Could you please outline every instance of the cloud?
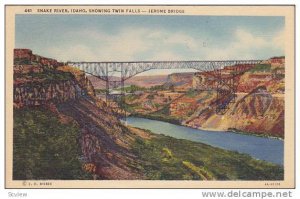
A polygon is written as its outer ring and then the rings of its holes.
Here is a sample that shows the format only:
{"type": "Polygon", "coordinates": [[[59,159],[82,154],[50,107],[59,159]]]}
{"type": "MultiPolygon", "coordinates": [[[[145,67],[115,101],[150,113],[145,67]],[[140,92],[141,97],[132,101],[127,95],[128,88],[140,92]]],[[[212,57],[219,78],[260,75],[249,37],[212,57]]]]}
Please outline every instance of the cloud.
{"type": "MultiPolygon", "coordinates": [[[[137,53],[147,50],[147,45],[143,40],[143,35],[146,33],[145,30],[140,29],[135,31],[129,29],[120,32],[119,34],[111,35],[102,32],[90,31],[83,30],[85,31],[74,33],[69,33],[71,37],[75,40],[77,44],[76,46],[65,44],[65,49],[63,50],[69,54],[64,54],[63,59],[74,60],[97,61],[115,61],[132,60],[137,53]]],[[[60,49],[54,51],[53,46],[50,50],[53,54],[56,52],[59,57],[62,50],[60,49]]]]}
{"type": "Polygon", "coordinates": [[[267,35],[257,35],[249,30],[241,28],[237,28],[232,34],[232,38],[221,43],[219,38],[208,37],[206,40],[188,33],[181,30],[173,32],[166,29],[154,29],[139,27],[123,27],[112,33],[108,33],[100,30],[82,30],[75,32],[68,32],[64,33],[68,39],[57,46],[48,47],[47,52],[51,57],[55,57],[63,61],[137,61],[160,60],[213,60],[244,59],[256,59],[267,58],[284,52],[284,31],[282,30],[272,34],[267,35]],[[215,43],[204,47],[203,44],[207,39],[215,43]]]}
{"type": "Polygon", "coordinates": [[[192,37],[186,34],[182,33],[175,33],[173,34],[165,40],[165,43],[170,44],[179,44],[184,46],[188,48],[189,49],[194,51],[198,49],[197,41],[192,37]]]}
{"type": "Polygon", "coordinates": [[[272,56],[278,55],[278,53],[284,53],[284,35],[281,30],[272,36],[256,35],[248,30],[238,28],[234,33],[232,41],[227,43],[223,48],[217,47],[213,47],[206,51],[207,52],[206,57],[209,59],[227,60],[232,59],[259,59],[268,58],[272,56]]]}
{"type": "Polygon", "coordinates": [[[90,61],[96,58],[97,57],[93,51],[88,47],[84,45],[83,45],[78,44],[73,46],[67,47],[51,47],[47,49],[49,56],[50,57],[57,58],[62,61],[86,61],[86,60],[90,61]]]}
{"type": "Polygon", "coordinates": [[[242,48],[242,47],[246,48],[253,47],[262,47],[266,46],[268,42],[263,38],[258,36],[256,36],[249,31],[242,29],[237,29],[235,33],[236,38],[236,42],[234,43],[235,47],[242,48]]]}
{"type": "Polygon", "coordinates": [[[149,60],[159,60],[161,59],[176,60],[181,57],[180,53],[181,49],[192,52],[196,52],[198,49],[197,41],[191,36],[183,32],[171,32],[167,30],[154,29],[137,27],[127,27],[119,30],[113,34],[109,34],[103,31],[91,30],[81,30],[83,31],[65,33],[69,39],[58,46],[51,46],[47,50],[51,57],[57,57],[65,61],[69,60],[76,61],[84,60],[87,61],[125,61],[140,60],[144,59],[149,60]],[[72,44],[75,40],[77,45],[72,44]]]}
{"type": "Polygon", "coordinates": [[[286,31],[282,30],[278,32],[277,33],[274,37],[272,41],[272,42],[274,45],[276,47],[280,49],[284,49],[285,47],[285,32],[286,31]]]}

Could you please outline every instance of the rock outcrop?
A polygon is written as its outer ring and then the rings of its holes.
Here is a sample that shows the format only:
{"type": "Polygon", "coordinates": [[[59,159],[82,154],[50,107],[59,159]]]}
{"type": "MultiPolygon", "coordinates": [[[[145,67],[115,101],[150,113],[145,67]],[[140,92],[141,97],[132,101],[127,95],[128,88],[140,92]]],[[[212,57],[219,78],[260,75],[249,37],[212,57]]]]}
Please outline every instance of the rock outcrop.
{"type": "Polygon", "coordinates": [[[86,95],[86,91],[79,86],[76,82],[72,80],[64,81],[49,83],[42,83],[36,82],[21,84],[14,86],[14,107],[19,108],[26,106],[36,106],[43,105],[51,103],[60,103],[65,102],[70,100],[74,100],[86,95]]]}
{"type": "Polygon", "coordinates": [[[277,97],[273,96],[268,92],[266,88],[262,86],[257,88],[237,102],[236,104],[230,113],[231,117],[236,118],[240,118],[232,125],[236,125],[233,128],[248,132],[254,132],[258,134],[264,134],[282,137],[284,137],[284,97],[277,97]]]}
{"type": "MultiPolygon", "coordinates": [[[[215,113],[213,102],[214,98],[212,94],[210,99],[206,99],[206,103],[199,103],[193,114],[189,117],[183,120],[181,124],[194,128],[214,130],[235,131],[253,134],[265,135],[284,138],[284,100],[283,96],[275,96],[269,93],[266,88],[262,86],[255,89],[247,95],[238,95],[237,101],[229,106],[228,110],[225,114],[221,115],[215,113]]],[[[181,111],[181,117],[183,117],[185,111],[181,111]]],[[[209,91],[203,91],[204,94],[209,91]]]]}
{"type": "MultiPolygon", "coordinates": [[[[42,56],[33,54],[31,50],[29,49],[14,49],[14,66],[18,66],[23,65],[27,66],[27,68],[30,68],[30,66],[35,65],[39,65],[44,67],[53,68],[57,67],[58,66],[64,65],[64,63],[63,63],[51,58],[47,58],[42,56]]],[[[29,69],[28,71],[30,71],[29,69]]]]}
{"type": "Polygon", "coordinates": [[[195,73],[174,73],[169,75],[168,76],[167,81],[164,85],[164,87],[168,88],[172,87],[176,90],[181,90],[185,91],[191,88],[192,86],[192,78],[194,74],[195,73]]]}
{"type": "MultiPolygon", "coordinates": [[[[274,94],[277,93],[284,93],[284,88],[285,66],[285,57],[273,57],[258,64],[254,66],[249,65],[243,73],[241,73],[235,77],[236,84],[237,86],[236,91],[239,92],[248,93],[260,86],[265,86],[269,92],[274,94]]],[[[213,73],[215,72],[200,72],[194,74],[193,79],[193,89],[202,90],[211,90],[217,88],[217,82],[218,76],[213,73]]],[[[232,72],[233,67],[226,67],[220,71],[223,77],[232,72]]],[[[237,69],[243,65],[236,65],[237,69]]]]}
{"type": "MultiPolygon", "coordinates": [[[[215,105],[214,102],[214,96],[212,95],[209,99],[205,98],[208,103],[204,104],[200,94],[195,95],[194,97],[190,99],[190,104],[197,104],[193,106],[194,112],[191,116],[186,117],[191,110],[187,108],[180,111],[180,117],[182,119],[182,124],[195,128],[198,128],[214,130],[230,130],[256,134],[274,136],[284,138],[284,110],[285,74],[285,62],[284,57],[273,57],[258,64],[236,77],[237,85],[236,91],[237,93],[237,100],[229,105],[227,112],[223,115],[219,115],[214,112],[215,105]]],[[[215,83],[212,79],[212,75],[208,72],[204,72],[202,73],[196,73],[193,78],[193,88],[197,90],[201,93],[215,92],[213,88],[216,87],[215,83]]],[[[184,98],[178,100],[178,104],[181,104],[184,98]]],[[[177,113],[177,110],[172,110],[171,113],[177,113]]],[[[226,67],[221,73],[225,73],[226,67]]],[[[176,107],[175,105],[170,108],[176,107]]]]}
{"type": "Polygon", "coordinates": [[[21,108],[25,106],[38,106],[53,103],[60,103],[77,99],[88,94],[94,96],[96,95],[92,85],[87,78],[84,73],[70,67],[66,66],[54,59],[47,58],[37,55],[32,54],[32,51],[28,49],[14,49],[14,85],[13,100],[15,108],[21,108]]]}
{"type": "Polygon", "coordinates": [[[67,117],[78,123],[81,128],[81,140],[80,138],[83,161],[86,163],[91,163],[96,166],[94,172],[98,177],[100,179],[141,179],[144,177],[129,165],[136,164],[135,156],[129,150],[130,146],[136,137],[124,126],[120,122],[114,115],[110,109],[97,103],[93,98],[86,96],[74,101],[58,104],[57,113],[63,117],[67,117]]]}

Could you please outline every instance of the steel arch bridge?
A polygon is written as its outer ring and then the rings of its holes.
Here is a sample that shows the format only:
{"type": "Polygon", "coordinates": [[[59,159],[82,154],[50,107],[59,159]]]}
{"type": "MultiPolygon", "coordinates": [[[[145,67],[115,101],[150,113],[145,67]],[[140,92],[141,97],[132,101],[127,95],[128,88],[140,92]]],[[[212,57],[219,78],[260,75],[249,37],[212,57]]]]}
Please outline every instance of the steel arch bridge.
{"type": "Polygon", "coordinates": [[[235,100],[237,83],[236,78],[239,74],[243,73],[263,60],[227,60],[225,61],[151,61],[129,62],[67,62],[67,64],[80,70],[87,74],[92,75],[106,82],[106,103],[110,100],[117,100],[121,101],[121,106],[118,111],[123,118],[126,118],[126,111],[124,110],[125,100],[124,82],[128,79],[140,73],[154,69],[192,69],[209,74],[214,80],[216,84],[217,97],[216,102],[216,112],[222,114],[227,108],[229,103],[235,100]],[[222,76],[222,69],[227,67],[231,67],[230,75],[222,76]],[[110,89],[121,88],[121,93],[117,94],[111,93],[110,89]],[[118,74],[118,78],[114,78],[116,73],[118,74]]]}

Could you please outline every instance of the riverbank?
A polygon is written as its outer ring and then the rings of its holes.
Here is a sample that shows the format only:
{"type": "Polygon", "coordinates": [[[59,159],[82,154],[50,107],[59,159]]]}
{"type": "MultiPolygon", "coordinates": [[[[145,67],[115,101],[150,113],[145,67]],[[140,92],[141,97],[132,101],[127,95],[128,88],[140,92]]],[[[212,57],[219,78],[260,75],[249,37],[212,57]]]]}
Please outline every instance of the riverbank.
{"type": "Polygon", "coordinates": [[[260,160],[257,160],[248,155],[222,149],[205,144],[182,139],[178,139],[168,136],[159,134],[155,134],[148,130],[134,127],[135,130],[148,135],[146,139],[144,134],[143,138],[137,138],[133,144],[132,148],[133,152],[139,160],[140,164],[134,166],[137,168],[145,175],[145,179],[154,180],[283,180],[283,167],[275,164],[260,160]]]}
{"type": "Polygon", "coordinates": [[[147,119],[159,121],[168,122],[168,123],[182,126],[200,130],[215,132],[217,131],[218,132],[222,131],[234,133],[244,135],[249,135],[258,137],[271,138],[280,140],[284,140],[284,138],[277,136],[265,134],[261,134],[254,132],[248,132],[244,131],[234,128],[222,129],[224,128],[210,128],[196,127],[182,123],[183,122],[178,119],[173,117],[167,117],[162,115],[150,114],[147,115],[139,113],[132,113],[128,116],[135,117],[143,118],[147,119]]]}
{"type": "Polygon", "coordinates": [[[233,128],[229,128],[228,131],[229,132],[235,133],[243,135],[247,135],[259,137],[273,139],[277,139],[282,141],[284,140],[283,138],[270,135],[264,134],[257,134],[254,132],[249,132],[243,131],[233,128]]]}
{"type": "Polygon", "coordinates": [[[187,127],[180,125],[173,124],[166,122],[142,118],[128,117],[127,120],[127,124],[133,126],[140,128],[147,129],[151,131],[156,134],[161,134],[179,139],[184,139],[196,142],[208,144],[208,145],[232,151],[239,151],[237,152],[248,154],[255,158],[272,162],[276,164],[283,165],[283,141],[278,139],[268,138],[242,134],[225,131],[213,131],[201,130],[187,127]]]}
{"type": "Polygon", "coordinates": [[[167,122],[173,124],[178,125],[182,125],[180,120],[179,120],[175,118],[169,117],[158,115],[148,115],[137,113],[132,113],[128,116],[133,117],[144,118],[152,120],[161,121],[167,122]]]}

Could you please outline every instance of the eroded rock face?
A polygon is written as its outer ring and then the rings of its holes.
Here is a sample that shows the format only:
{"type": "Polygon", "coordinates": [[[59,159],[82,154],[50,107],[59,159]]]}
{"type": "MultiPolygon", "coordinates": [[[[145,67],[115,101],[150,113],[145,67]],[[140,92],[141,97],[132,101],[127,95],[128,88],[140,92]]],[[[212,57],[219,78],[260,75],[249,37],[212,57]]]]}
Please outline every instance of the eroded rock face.
{"type": "Polygon", "coordinates": [[[14,81],[13,100],[15,108],[21,108],[27,106],[38,106],[51,103],[62,103],[71,100],[77,99],[88,94],[94,96],[96,95],[92,85],[85,75],[85,74],[80,71],[76,71],[68,66],[61,66],[64,64],[54,59],[48,58],[33,54],[31,50],[27,49],[14,49],[14,81]]]}
{"type": "Polygon", "coordinates": [[[36,82],[16,85],[14,87],[14,95],[13,93],[14,107],[19,108],[26,106],[37,106],[50,103],[51,102],[57,103],[64,102],[78,98],[85,95],[85,91],[73,80],[65,81],[51,83],[40,83],[36,82]]]}
{"type": "Polygon", "coordinates": [[[274,135],[284,137],[284,99],[281,97],[274,97],[267,91],[265,87],[259,87],[253,91],[240,100],[235,106],[231,112],[231,117],[239,118],[236,124],[237,129],[243,130],[249,132],[255,132],[261,134],[266,133],[270,135],[274,135]]]}
{"type": "Polygon", "coordinates": [[[79,99],[65,103],[58,104],[57,113],[71,118],[79,125],[82,131],[80,141],[83,159],[87,163],[92,163],[95,167],[95,173],[99,179],[141,179],[144,177],[136,170],[129,166],[135,164],[136,164],[135,155],[132,154],[129,149],[135,137],[126,127],[121,124],[119,120],[115,117],[110,108],[104,106],[100,106],[95,103],[95,100],[89,97],[83,97],[79,99]]]}
{"type": "MultiPolygon", "coordinates": [[[[236,77],[237,86],[236,88],[237,100],[230,105],[228,110],[224,115],[219,115],[214,112],[215,108],[213,102],[214,98],[212,97],[208,99],[209,103],[205,104],[198,103],[193,114],[182,122],[183,124],[194,128],[198,128],[220,130],[235,130],[250,133],[268,135],[280,137],[284,138],[284,107],[285,79],[285,57],[274,57],[264,61],[258,65],[251,67],[243,73],[236,77]]],[[[206,92],[215,87],[214,82],[210,78],[214,76],[209,72],[195,73],[193,80],[193,88],[199,91],[206,92]]],[[[180,111],[183,113],[188,113],[188,109],[180,111]]],[[[223,68],[222,73],[226,73],[227,68],[223,68]]]]}
{"type": "Polygon", "coordinates": [[[194,73],[190,73],[189,72],[185,73],[175,73],[168,75],[167,82],[163,85],[166,87],[173,87],[177,89],[175,90],[187,90],[192,87],[192,80],[194,73]]]}
{"type": "Polygon", "coordinates": [[[239,96],[236,102],[229,106],[228,110],[225,114],[221,115],[216,114],[212,103],[214,98],[212,96],[207,100],[208,104],[200,106],[200,105],[195,109],[194,114],[183,122],[184,125],[196,128],[220,130],[234,130],[244,132],[257,134],[274,136],[284,138],[284,96],[276,96],[269,93],[266,88],[262,86],[255,89],[251,92],[243,96],[239,96]]]}
{"type": "Polygon", "coordinates": [[[231,112],[231,114],[234,114],[243,118],[246,117],[256,117],[254,118],[260,117],[265,115],[267,110],[270,108],[273,98],[271,94],[267,92],[266,88],[262,86],[255,89],[250,93],[244,97],[239,101],[238,102],[231,112]]]}
{"type": "Polygon", "coordinates": [[[22,65],[37,65],[46,66],[50,68],[54,68],[59,66],[64,65],[63,63],[51,58],[44,57],[39,55],[33,54],[31,50],[29,49],[14,49],[14,64],[15,66],[22,65]]]}

